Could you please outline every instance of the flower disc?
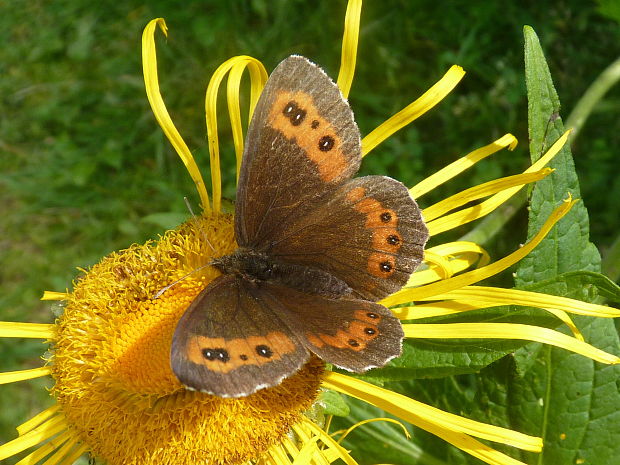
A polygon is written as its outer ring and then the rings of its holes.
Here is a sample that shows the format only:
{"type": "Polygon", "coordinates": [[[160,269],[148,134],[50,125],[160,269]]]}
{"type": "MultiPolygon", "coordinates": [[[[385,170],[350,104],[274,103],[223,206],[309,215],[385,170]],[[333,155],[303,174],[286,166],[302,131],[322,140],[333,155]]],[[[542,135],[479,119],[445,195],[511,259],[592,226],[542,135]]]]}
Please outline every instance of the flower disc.
{"type": "Polygon", "coordinates": [[[70,425],[95,455],[113,464],[236,464],[257,457],[271,446],[279,442],[316,398],[324,364],[314,357],[296,374],[274,388],[265,389],[245,398],[225,399],[184,389],[171,370],[169,358],[172,336],[178,320],[195,297],[220,272],[209,266],[199,269],[213,258],[232,252],[235,248],[232,217],[223,215],[193,219],[156,241],[110,254],[77,281],[57,326],[54,348],[53,373],[56,382],[53,391],[70,425]]]}

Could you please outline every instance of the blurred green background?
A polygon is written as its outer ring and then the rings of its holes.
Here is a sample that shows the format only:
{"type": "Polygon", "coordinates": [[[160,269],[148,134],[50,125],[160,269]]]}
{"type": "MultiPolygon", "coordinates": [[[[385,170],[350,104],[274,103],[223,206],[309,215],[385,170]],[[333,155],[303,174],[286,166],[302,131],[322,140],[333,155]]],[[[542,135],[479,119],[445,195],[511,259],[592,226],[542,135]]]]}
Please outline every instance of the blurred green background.
{"type": "MultiPolygon", "coordinates": [[[[108,252],[153,238],[189,215],[182,197],[187,196],[197,210],[197,198],[191,179],[154,120],[145,95],[141,71],[141,32],[150,19],[164,16],[169,27],[169,39],[157,38],[162,93],[174,120],[208,179],[208,157],[204,119],[204,94],[210,76],[221,62],[233,55],[248,54],[261,59],[269,71],[288,54],[302,54],[324,67],[334,78],[338,71],[346,1],[309,2],[296,0],[111,2],[19,0],[0,3],[0,200],[0,321],[53,322],[50,304],[38,301],[43,290],[69,289],[77,267],[89,267],[108,252]]],[[[524,83],[522,26],[532,25],[541,39],[563,106],[565,119],[589,85],[620,53],[620,35],[618,2],[595,3],[578,0],[520,2],[383,0],[364,3],[358,65],[350,100],[363,135],[420,95],[456,62],[469,72],[457,89],[438,107],[376,149],[363,163],[362,173],[388,174],[410,185],[471,150],[510,132],[522,141],[514,153],[502,152],[424,199],[423,207],[463,188],[524,169],[528,162],[527,106],[524,83]]],[[[617,149],[620,145],[619,89],[613,88],[595,110],[572,147],[590,217],[592,238],[604,254],[618,236],[620,181],[617,149]]],[[[51,403],[44,389],[49,380],[35,380],[0,387],[0,443],[15,437],[14,427],[51,403]]],[[[45,347],[39,341],[0,339],[0,372],[40,366],[45,347]]],[[[525,212],[513,218],[500,237],[487,244],[494,257],[513,249],[525,239],[525,212]]],[[[226,197],[234,198],[234,165],[226,114],[221,111],[223,167],[226,197]]],[[[469,229],[454,232],[456,238],[469,229]]]]}

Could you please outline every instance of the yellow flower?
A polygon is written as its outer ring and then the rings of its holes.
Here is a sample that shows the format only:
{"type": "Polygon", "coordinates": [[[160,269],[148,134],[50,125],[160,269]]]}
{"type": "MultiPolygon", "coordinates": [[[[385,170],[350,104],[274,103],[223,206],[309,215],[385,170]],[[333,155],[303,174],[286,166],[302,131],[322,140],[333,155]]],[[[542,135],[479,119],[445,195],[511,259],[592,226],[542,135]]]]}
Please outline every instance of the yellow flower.
{"type": "MultiPolygon", "coordinates": [[[[360,399],[428,431],[489,464],[521,464],[474,438],[478,438],[536,452],[542,449],[542,439],[454,415],[350,376],[325,370],[323,363],[314,357],[300,371],[276,386],[243,398],[224,399],[184,389],[171,370],[169,362],[170,342],[177,321],[198,293],[217,275],[214,269],[205,265],[213,258],[230,252],[236,248],[231,216],[221,213],[221,180],[216,120],[217,91],[228,73],[228,103],[239,170],[244,143],[239,106],[239,86],[244,69],[249,71],[251,82],[250,115],[268,75],[260,62],[248,56],[234,57],[219,66],[207,88],[206,109],[211,164],[212,196],[211,200],[193,156],[171,120],[159,91],[154,38],[157,27],[166,32],[165,22],[158,18],[147,25],[143,37],[143,62],[147,94],[157,120],[185,164],[201,198],[203,213],[155,241],[110,254],[78,278],[71,293],[45,292],[44,300],[64,301],[64,313],[54,324],[0,323],[0,337],[47,339],[53,352],[42,368],[0,374],[0,384],[51,375],[55,383],[51,393],[57,403],[16,428],[20,436],[0,447],[0,460],[34,448],[20,463],[70,464],[86,452],[113,465],[152,464],[330,463],[340,458],[349,464],[357,463],[328,431],[320,411],[315,412],[320,386],[360,399]]],[[[569,325],[574,337],[531,325],[499,323],[403,324],[406,338],[495,338],[537,341],[558,346],[604,363],[618,363],[620,359],[586,343],[568,315],[572,313],[602,317],[620,316],[618,309],[537,293],[474,285],[503,270],[527,255],[574,204],[570,197],[555,210],[535,238],[510,255],[491,264],[487,253],[475,243],[460,241],[440,245],[426,250],[425,267],[414,273],[406,287],[381,302],[404,321],[511,304],[544,308],[569,325]]],[[[565,133],[542,158],[523,173],[476,186],[423,210],[431,236],[483,217],[524,186],[550,174],[545,165],[567,141],[565,133]],[[488,198],[475,206],[462,207],[482,198],[488,198]]],[[[462,79],[464,71],[456,65],[426,93],[362,139],[363,155],[367,155],[384,140],[438,103],[462,79]]],[[[410,189],[412,196],[418,198],[488,156],[504,148],[514,148],[517,140],[510,133],[464,157],[410,189]]],[[[339,85],[344,95],[348,95],[355,68],[361,1],[350,0],[346,17],[339,85]]]]}

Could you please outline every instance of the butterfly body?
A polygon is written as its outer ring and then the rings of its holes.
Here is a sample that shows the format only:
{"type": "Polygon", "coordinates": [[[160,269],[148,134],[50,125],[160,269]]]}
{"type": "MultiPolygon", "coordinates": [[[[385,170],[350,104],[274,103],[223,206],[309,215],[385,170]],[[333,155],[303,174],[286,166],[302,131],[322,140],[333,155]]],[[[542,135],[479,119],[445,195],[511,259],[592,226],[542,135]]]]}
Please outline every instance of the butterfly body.
{"type": "Polygon", "coordinates": [[[320,269],[298,264],[281,262],[271,259],[268,255],[245,248],[239,248],[232,254],[213,260],[210,264],[226,274],[234,274],[258,286],[265,282],[279,284],[307,293],[322,295],[332,298],[341,298],[351,294],[352,290],[346,283],[327,272],[320,269]]]}
{"type": "Polygon", "coordinates": [[[384,176],[353,177],[361,162],[361,142],[351,109],[333,81],[322,70],[303,57],[289,56],[273,71],[261,95],[250,124],[239,178],[235,214],[235,238],[240,247],[232,254],[214,259],[211,264],[223,273],[194,299],[180,320],[173,336],[170,365],[184,386],[223,397],[243,397],[263,388],[274,386],[297,371],[314,354],[338,367],[359,373],[383,365],[400,354],[403,334],[399,321],[377,301],[401,288],[421,261],[428,234],[419,209],[404,184],[384,176]]]}

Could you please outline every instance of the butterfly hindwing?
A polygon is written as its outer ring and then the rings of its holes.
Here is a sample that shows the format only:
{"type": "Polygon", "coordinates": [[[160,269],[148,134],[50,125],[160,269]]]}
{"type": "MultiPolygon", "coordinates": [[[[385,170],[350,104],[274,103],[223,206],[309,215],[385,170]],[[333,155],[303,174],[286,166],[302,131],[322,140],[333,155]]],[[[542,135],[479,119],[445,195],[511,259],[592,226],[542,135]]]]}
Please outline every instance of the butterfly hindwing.
{"type": "Polygon", "coordinates": [[[292,333],[266,301],[258,298],[252,290],[252,284],[230,274],[215,279],[192,303],[180,320],[174,333],[171,355],[171,365],[176,376],[186,387],[224,397],[237,397],[249,395],[259,389],[277,385],[284,378],[294,373],[308,360],[309,354],[300,339],[292,333]]]}
{"type": "Polygon", "coordinates": [[[278,284],[266,283],[262,287],[262,298],[270,303],[271,307],[282,313],[281,317],[300,339],[307,349],[325,361],[341,368],[359,373],[375,367],[382,366],[390,360],[400,355],[402,346],[403,332],[400,322],[386,307],[372,302],[355,299],[333,299],[318,295],[305,293],[278,284]]]}
{"type": "Polygon", "coordinates": [[[382,176],[367,176],[350,180],[344,184],[323,203],[316,206],[314,211],[291,226],[269,249],[269,255],[275,259],[319,268],[346,282],[352,288],[354,297],[375,301],[395,292],[405,285],[409,277],[421,262],[428,233],[419,209],[404,185],[396,180],[382,176]]]}

